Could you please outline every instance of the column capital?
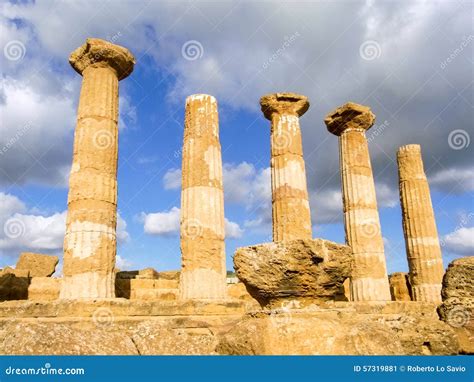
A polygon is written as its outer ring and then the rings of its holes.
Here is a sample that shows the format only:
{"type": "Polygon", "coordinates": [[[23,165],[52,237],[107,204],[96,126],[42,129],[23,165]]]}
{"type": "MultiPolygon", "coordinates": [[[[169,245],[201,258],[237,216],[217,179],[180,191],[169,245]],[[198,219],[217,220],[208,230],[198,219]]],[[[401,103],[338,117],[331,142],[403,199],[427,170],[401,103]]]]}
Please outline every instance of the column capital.
{"type": "Polygon", "coordinates": [[[349,102],[329,113],[325,118],[324,121],[327,127],[328,131],[335,135],[340,136],[346,129],[359,129],[368,130],[375,123],[375,116],[369,107],[351,102],[349,102]]]}
{"type": "Polygon", "coordinates": [[[271,120],[273,113],[282,114],[288,114],[302,116],[308,109],[310,105],[307,97],[306,96],[294,93],[273,93],[261,97],[260,102],[262,112],[267,119],[271,120]]]}
{"type": "Polygon", "coordinates": [[[128,49],[101,39],[93,38],[88,38],[85,44],[73,51],[69,57],[69,61],[72,67],[81,75],[86,68],[90,66],[97,67],[110,67],[116,71],[119,80],[126,78],[133,70],[135,62],[135,58],[128,49]]]}

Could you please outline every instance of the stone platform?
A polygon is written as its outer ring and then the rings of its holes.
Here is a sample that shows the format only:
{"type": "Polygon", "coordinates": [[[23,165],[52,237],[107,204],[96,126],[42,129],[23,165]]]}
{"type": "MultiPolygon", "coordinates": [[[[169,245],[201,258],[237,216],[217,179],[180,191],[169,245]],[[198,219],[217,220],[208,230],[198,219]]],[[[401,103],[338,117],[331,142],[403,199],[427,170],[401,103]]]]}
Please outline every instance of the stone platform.
{"type": "Polygon", "coordinates": [[[457,354],[459,350],[456,334],[450,326],[439,320],[435,304],[415,302],[329,302],[301,308],[290,302],[280,308],[262,309],[255,303],[240,301],[137,301],[122,299],[89,301],[9,301],[0,303],[0,354],[204,354],[296,354],[457,354]]]}

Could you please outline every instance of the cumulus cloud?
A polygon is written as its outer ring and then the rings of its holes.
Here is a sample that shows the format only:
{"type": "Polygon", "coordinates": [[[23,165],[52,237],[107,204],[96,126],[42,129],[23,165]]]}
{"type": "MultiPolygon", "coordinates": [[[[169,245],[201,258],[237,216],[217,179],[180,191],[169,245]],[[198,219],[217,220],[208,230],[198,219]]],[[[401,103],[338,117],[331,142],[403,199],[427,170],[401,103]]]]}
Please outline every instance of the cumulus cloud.
{"type": "Polygon", "coordinates": [[[462,255],[468,255],[472,256],[474,253],[474,227],[460,227],[454,231],[442,237],[441,242],[442,246],[448,251],[455,254],[462,255]]]}
{"type": "Polygon", "coordinates": [[[459,193],[470,192],[474,191],[474,166],[469,168],[457,168],[443,169],[433,174],[429,179],[430,185],[434,188],[444,191],[448,193],[459,193]]]}
{"type": "MultiPolygon", "coordinates": [[[[13,195],[0,192],[0,253],[7,258],[15,258],[22,251],[35,251],[59,254],[62,250],[65,231],[66,217],[66,211],[59,212],[47,215],[38,213],[34,208],[28,209],[23,201],[13,195]]],[[[123,243],[129,240],[129,234],[126,229],[127,225],[124,219],[118,213],[117,230],[117,239],[119,243],[123,243]]]]}
{"type": "MultiPolygon", "coordinates": [[[[162,236],[167,237],[179,235],[180,229],[180,208],[176,207],[172,207],[170,210],[156,213],[142,213],[141,218],[144,228],[144,232],[151,235],[162,236]]],[[[225,230],[226,238],[233,239],[242,237],[244,230],[240,227],[238,223],[230,221],[226,217],[225,222],[225,230]]]]}
{"type": "Polygon", "coordinates": [[[163,184],[165,189],[167,190],[171,190],[180,189],[181,187],[181,169],[169,169],[165,174],[163,178],[163,184]]]}

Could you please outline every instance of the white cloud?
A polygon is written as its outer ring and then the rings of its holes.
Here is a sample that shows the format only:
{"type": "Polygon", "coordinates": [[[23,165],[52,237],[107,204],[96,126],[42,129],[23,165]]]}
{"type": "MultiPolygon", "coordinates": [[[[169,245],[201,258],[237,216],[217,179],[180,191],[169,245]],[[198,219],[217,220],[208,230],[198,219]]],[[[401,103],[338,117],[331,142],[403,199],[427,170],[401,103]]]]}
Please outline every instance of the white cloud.
{"type": "Polygon", "coordinates": [[[130,270],[133,265],[135,264],[129,260],[120,256],[121,255],[117,255],[116,258],[116,266],[119,270],[123,271],[124,270],[130,270]]]}
{"type": "MultiPolygon", "coordinates": [[[[62,252],[65,231],[66,217],[67,211],[54,213],[49,215],[43,215],[39,213],[33,208],[27,209],[24,202],[13,195],[0,192],[0,253],[11,258],[16,256],[22,251],[45,251],[49,253],[54,252],[62,252]]],[[[123,243],[129,240],[129,235],[126,229],[127,225],[124,219],[118,213],[117,222],[117,239],[119,243],[123,243]]]]}
{"type": "Polygon", "coordinates": [[[462,227],[452,232],[443,236],[441,240],[441,243],[444,248],[450,252],[460,255],[474,255],[474,227],[462,227]]]}
{"type": "Polygon", "coordinates": [[[430,185],[446,192],[457,193],[470,192],[474,191],[474,166],[469,168],[452,168],[440,170],[429,177],[430,185]]]}
{"type": "Polygon", "coordinates": [[[174,235],[179,233],[180,223],[180,210],[177,206],[168,211],[147,214],[143,212],[141,216],[144,224],[144,232],[151,235],[166,236],[174,235]]]}
{"type": "MultiPolygon", "coordinates": [[[[141,215],[141,220],[144,225],[144,232],[151,235],[162,236],[174,236],[179,235],[180,229],[180,208],[174,207],[167,211],[147,214],[143,212],[141,215]]],[[[244,231],[239,225],[238,223],[230,221],[226,217],[225,222],[225,226],[226,238],[232,239],[241,237],[244,231]]]]}
{"type": "Polygon", "coordinates": [[[231,221],[226,218],[225,219],[225,232],[226,238],[230,239],[234,239],[241,238],[244,232],[244,230],[240,227],[238,223],[234,222],[231,221]]]}
{"type": "Polygon", "coordinates": [[[165,190],[171,190],[180,189],[181,187],[181,169],[169,169],[165,174],[163,178],[163,182],[165,190]]]}

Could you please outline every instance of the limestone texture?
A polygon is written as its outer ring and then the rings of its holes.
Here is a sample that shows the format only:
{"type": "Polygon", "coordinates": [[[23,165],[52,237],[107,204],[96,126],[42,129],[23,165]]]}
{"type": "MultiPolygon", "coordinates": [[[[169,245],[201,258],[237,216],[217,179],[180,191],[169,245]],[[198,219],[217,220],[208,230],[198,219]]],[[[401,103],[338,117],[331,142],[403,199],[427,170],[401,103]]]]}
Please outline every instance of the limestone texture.
{"type": "Polygon", "coordinates": [[[30,277],[48,277],[52,275],[55,271],[56,266],[60,259],[56,256],[26,252],[22,252],[20,256],[16,265],[16,270],[27,270],[30,277]]]}
{"type": "Polygon", "coordinates": [[[461,346],[461,353],[474,354],[474,256],[456,259],[450,263],[443,278],[441,295],[443,302],[438,308],[438,312],[442,320],[449,324],[456,332],[461,346]]]}
{"type": "Polygon", "coordinates": [[[249,313],[236,325],[220,338],[217,350],[218,354],[239,355],[415,355],[447,355],[458,354],[459,344],[452,328],[437,319],[434,305],[410,302],[386,302],[378,303],[358,302],[354,303],[340,302],[326,308],[318,307],[309,307],[298,309],[292,307],[249,313]]]}
{"type": "Polygon", "coordinates": [[[60,297],[64,299],[83,298],[109,298],[114,296],[114,274],[116,250],[117,196],[118,122],[118,82],[132,72],[135,59],[127,49],[99,39],[87,39],[86,44],[72,53],[69,60],[74,69],[83,76],[74,141],[73,158],[69,181],[68,208],[64,246],[64,255],[63,280],[60,297]]]}
{"type": "Polygon", "coordinates": [[[226,291],[225,237],[224,202],[223,190],[221,148],[219,138],[218,110],[216,98],[202,93],[190,96],[186,99],[184,137],[182,157],[182,183],[180,229],[182,262],[182,267],[180,277],[180,299],[221,299],[225,297],[226,291]]]}
{"type": "Polygon", "coordinates": [[[302,304],[318,300],[323,301],[334,299],[343,289],[343,283],[350,276],[352,269],[352,256],[350,248],[347,246],[320,239],[312,240],[298,240],[270,243],[240,248],[236,252],[234,258],[234,265],[238,278],[245,284],[250,295],[262,305],[276,306],[284,301],[296,300],[302,304]]]}
{"type": "Polygon", "coordinates": [[[261,109],[265,117],[271,121],[271,172],[273,241],[279,241],[299,239],[311,239],[312,235],[311,217],[308,197],[305,167],[303,156],[302,140],[299,119],[309,108],[309,102],[306,96],[293,93],[276,93],[263,96],[260,101],[261,109]]]}
{"type": "Polygon", "coordinates": [[[30,282],[28,289],[28,300],[43,301],[50,301],[58,299],[59,297],[61,283],[61,279],[57,278],[45,277],[33,277],[30,282]]]}
{"type": "Polygon", "coordinates": [[[390,292],[392,297],[392,301],[412,301],[411,294],[411,287],[409,282],[409,278],[407,273],[399,272],[395,272],[397,273],[390,274],[389,277],[390,292]]]}
{"type": "Polygon", "coordinates": [[[376,198],[375,188],[367,140],[364,132],[372,127],[376,117],[371,111],[369,107],[350,102],[328,114],[324,120],[328,131],[339,137],[339,147],[344,219],[346,242],[352,249],[354,256],[354,268],[351,280],[351,300],[356,301],[387,301],[391,299],[385,260],[384,249],[376,198]]]}
{"type": "Polygon", "coordinates": [[[441,251],[428,182],[424,170],[420,146],[412,144],[400,147],[397,154],[399,177],[399,185],[403,227],[404,232],[410,279],[414,301],[424,301],[441,302],[441,287],[444,270],[441,251]]]}

